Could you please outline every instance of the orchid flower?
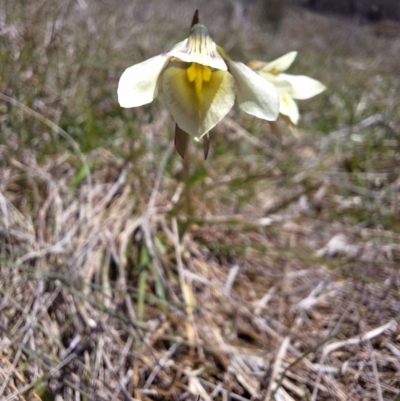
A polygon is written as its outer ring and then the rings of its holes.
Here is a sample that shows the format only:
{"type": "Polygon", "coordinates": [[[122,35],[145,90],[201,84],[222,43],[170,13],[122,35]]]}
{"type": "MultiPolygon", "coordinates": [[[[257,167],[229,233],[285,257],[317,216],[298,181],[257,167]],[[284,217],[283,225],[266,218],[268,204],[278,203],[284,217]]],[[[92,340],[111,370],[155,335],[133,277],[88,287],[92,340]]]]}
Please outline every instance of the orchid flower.
{"type": "Polygon", "coordinates": [[[234,104],[236,99],[240,108],[249,114],[270,121],[277,119],[279,112],[279,99],[274,85],[262,78],[243,63],[232,61],[219,46],[214,43],[208,33],[207,28],[199,23],[198,10],[194,15],[189,37],[176,45],[170,51],[151,58],[126,69],[119,80],[118,89],[118,100],[121,107],[128,108],[141,106],[152,102],[161,89],[167,107],[176,123],[175,136],[175,146],[179,154],[184,157],[189,135],[199,140],[203,137],[205,159],[209,149],[209,131],[226,116],[234,104]]]}
{"type": "Polygon", "coordinates": [[[293,99],[307,99],[317,95],[324,91],[327,88],[319,81],[309,77],[300,75],[293,75],[282,73],[291,66],[297,55],[297,52],[292,51],[273,61],[268,63],[260,61],[250,61],[247,65],[267,81],[274,85],[279,96],[280,104],[280,114],[287,116],[293,125],[297,125],[299,118],[299,111],[296,103],[293,99]]]}

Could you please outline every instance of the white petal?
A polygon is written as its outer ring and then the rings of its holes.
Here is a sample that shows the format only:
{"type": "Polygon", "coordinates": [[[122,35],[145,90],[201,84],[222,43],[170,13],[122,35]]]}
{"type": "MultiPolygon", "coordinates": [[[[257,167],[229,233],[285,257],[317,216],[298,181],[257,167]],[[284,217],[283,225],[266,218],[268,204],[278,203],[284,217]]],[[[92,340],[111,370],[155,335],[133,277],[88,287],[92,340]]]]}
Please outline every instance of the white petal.
{"type": "Polygon", "coordinates": [[[149,59],[126,69],[122,75],[119,81],[117,93],[120,106],[126,108],[135,107],[150,103],[157,95],[158,91],[158,80],[159,76],[170,57],[166,54],[162,54],[149,59]]]}
{"type": "Polygon", "coordinates": [[[259,72],[258,75],[259,75],[266,80],[274,85],[277,92],[279,96],[281,96],[285,94],[291,94],[293,89],[292,90],[292,85],[287,81],[283,79],[280,78],[282,74],[277,76],[271,74],[266,72],[259,72]]]}
{"type": "Polygon", "coordinates": [[[280,97],[280,113],[288,117],[294,125],[297,125],[299,118],[299,113],[297,105],[293,99],[287,94],[286,94],[280,97]]]}
{"type": "Polygon", "coordinates": [[[234,79],[228,71],[216,70],[212,72],[210,81],[202,83],[201,99],[197,94],[194,83],[189,82],[187,75],[187,64],[177,61],[172,61],[162,74],[162,84],[163,94],[167,106],[178,126],[184,131],[198,139],[204,135],[226,116],[232,107],[235,99],[234,86],[234,79]]]}
{"type": "Polygon", "coordinates": [[[274,74],[278,74],[286,70],[291,66],[295,59],[297,55],[297,51],[292,51],[271,62],[267,63],[260,71],[270,72],[274,74]]]}
{"type": "Polygon", "coordinates": [[[174,47],[168,54],[181,60],[182,61],[191,63],[193,62],[214,68],[220,70],[227,70],[226,63],[216,50],[216,44],[212,41],[210,37],[204,38],[203,42],[201,46],[198,45],[199,42],[192,37],[184,40],[176,45],[174,47]]]}
{"type": "Polygon", "coordinates": [[[306,76],[298,75],[280,74],[279,79],[289,82],[292,86],[291,96],[295,99],[307,99],[317,95],[327,89],[320,81],[306,76]]]}
{"type": "Polygon", "coordinates": [[[239,106],[246,112],[259,118],[271,121],[277,118],[279,111],[279,100],[275,86],[258,75],[243,63],[237,62],[227,59],[228,69],[234,77],[237,91],[237,98],[239,106]]]}

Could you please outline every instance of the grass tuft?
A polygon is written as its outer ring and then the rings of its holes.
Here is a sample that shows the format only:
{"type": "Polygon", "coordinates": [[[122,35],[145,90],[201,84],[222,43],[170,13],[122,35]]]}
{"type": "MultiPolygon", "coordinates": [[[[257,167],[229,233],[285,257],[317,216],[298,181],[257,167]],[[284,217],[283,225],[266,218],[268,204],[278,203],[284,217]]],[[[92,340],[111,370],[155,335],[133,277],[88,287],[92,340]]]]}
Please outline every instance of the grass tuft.
{"type": "Polygon", "coordinates": [[[281,20],[265,23],[256,3],[221,1],[205,9],[200,2],[163,1],[33,2],[26,4],[6,0],[0,7],[0,205],[0,400],[145,400],[330,400],[397,399],[399,386],[400,247],[399,86],[398,39],[375,38],[373,28],[342,19],[322,17],[301,9],[285,9],[281,20]],[[121,110],[116,99],[117,82],[124,68],[164,51],[185,37],[195,8],[217,42],[238,60],[271,60],[294,49],[300,53],[289,73],[310,75],[323,82],[329,90],[312,100],[299,102],[302,118],[295,137],[281,121],[272,126],[234,110],[212,131],[210,157],[204,162],[201,144],[191,143],[191,209],[187,214],[182,161],[173,151],[173,123],[160,100],[139,109],[121,110]],[[232,35],[232,25],[241,35],[232,35]]]}

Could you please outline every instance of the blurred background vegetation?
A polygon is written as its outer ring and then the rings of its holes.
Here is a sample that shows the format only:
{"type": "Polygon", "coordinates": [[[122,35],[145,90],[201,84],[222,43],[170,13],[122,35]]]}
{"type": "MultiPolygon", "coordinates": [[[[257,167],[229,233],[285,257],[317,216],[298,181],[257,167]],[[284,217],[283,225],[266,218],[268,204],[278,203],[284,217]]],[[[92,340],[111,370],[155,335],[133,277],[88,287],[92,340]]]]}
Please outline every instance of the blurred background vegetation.
{"type": "Polygon", "coordinates": [[[332,10],[326,1],[229,1],[136,1],[42,0],[31,2],[3,0],[0,9],[0,400],[60,400],[205,399],[299,399],[328,400],[395,399],[400,385],[399,299],[400,227],[400,35],[399,12],[393,1],[377,1],[366,8],[364,3],[341,1],[332,10]],[[190,216],[185,211],[181,159],[172,149],[174,123],[164,108],[161,96],[150,105],[130,110],[119,108],[116,95],[117,82],[125,68],[167,50],[186,37],[195,8],[214,39],[232,58],[245,62],[255,59],[269,61],[295,49],[299,54],[289,73],[307,75],[322,81],[329,89],[315,98],[299,102],[301,120],[294,136],[282,120],[272,126],[234,109],[211,133],[211,154],[205,163],[199,144],[191,143],[191,188],[194,210],[190,216]]]}

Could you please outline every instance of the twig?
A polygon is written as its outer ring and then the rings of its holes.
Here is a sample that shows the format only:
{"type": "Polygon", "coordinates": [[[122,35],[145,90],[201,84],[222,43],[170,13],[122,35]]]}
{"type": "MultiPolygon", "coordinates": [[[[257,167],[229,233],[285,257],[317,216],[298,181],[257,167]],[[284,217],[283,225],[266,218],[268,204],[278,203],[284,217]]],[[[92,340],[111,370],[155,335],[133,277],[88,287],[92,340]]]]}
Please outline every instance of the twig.
{"type": "Polygon", "coordinates": [[[153,382],[160,370],[164,368],[165,364],[169,361],[167,360],[172,357],[180,346],[182,344],[178,342],[175,342],[167,351],[158,362],[147,379],[145,383],[142,388],[144,390],[148,389],[153,382]]]}
{"type": "Polygon", "coordinates": [[[353,131],[361,130],[384,120],[382,114],[378,113],[375,114],[352,126],[347,127],[334,131],[329,134],[329,137],[333,139],[338,139],[339,137],[343,137],[349,134],[353,131]]]}
{"type": "Polygon", "coordinates": [[[364,341],[372,339],[378,336],[387,330],[395,330],[397,324],[395,320],[391,320],[386,324],[374,329],[369,331],[363,335],[359,337],[354,337],[344,341],[337,342],[324,346],[322,350],[323,354],[327,355],[336,350],[345,346],[350,345],[357,345],[364,341]]]}
{"type": "Polygon", "coordinates": [[[282,342],[276,357],[273,370],[270,379],[270,383],[264,401],[268,401],[274,398],[275,394],[278,389],[279,385],[275,382],[281,368],[282,364],[290,343],[290,336],[286,336],[282,342]],[[272,397],[270,396],[272,392],[272,397]]]}
{"type": "Polygon", "coordinates": [[[379,378],[378,370],[373,348],[371,344],[371,342],[368,338],[367,343],[370,355],[375,382],[377,397],[379,401],[383,401],[382,389],[381,386],[379,378]]]}
{"type": "Polygon", "coordinates": [[[236,264],[235,265],[231,267],[227,276],[224,287],[224,291],[228,296],[231,291],[233,284],[238,273],[240,269],[240,265],[236,264]]]}

